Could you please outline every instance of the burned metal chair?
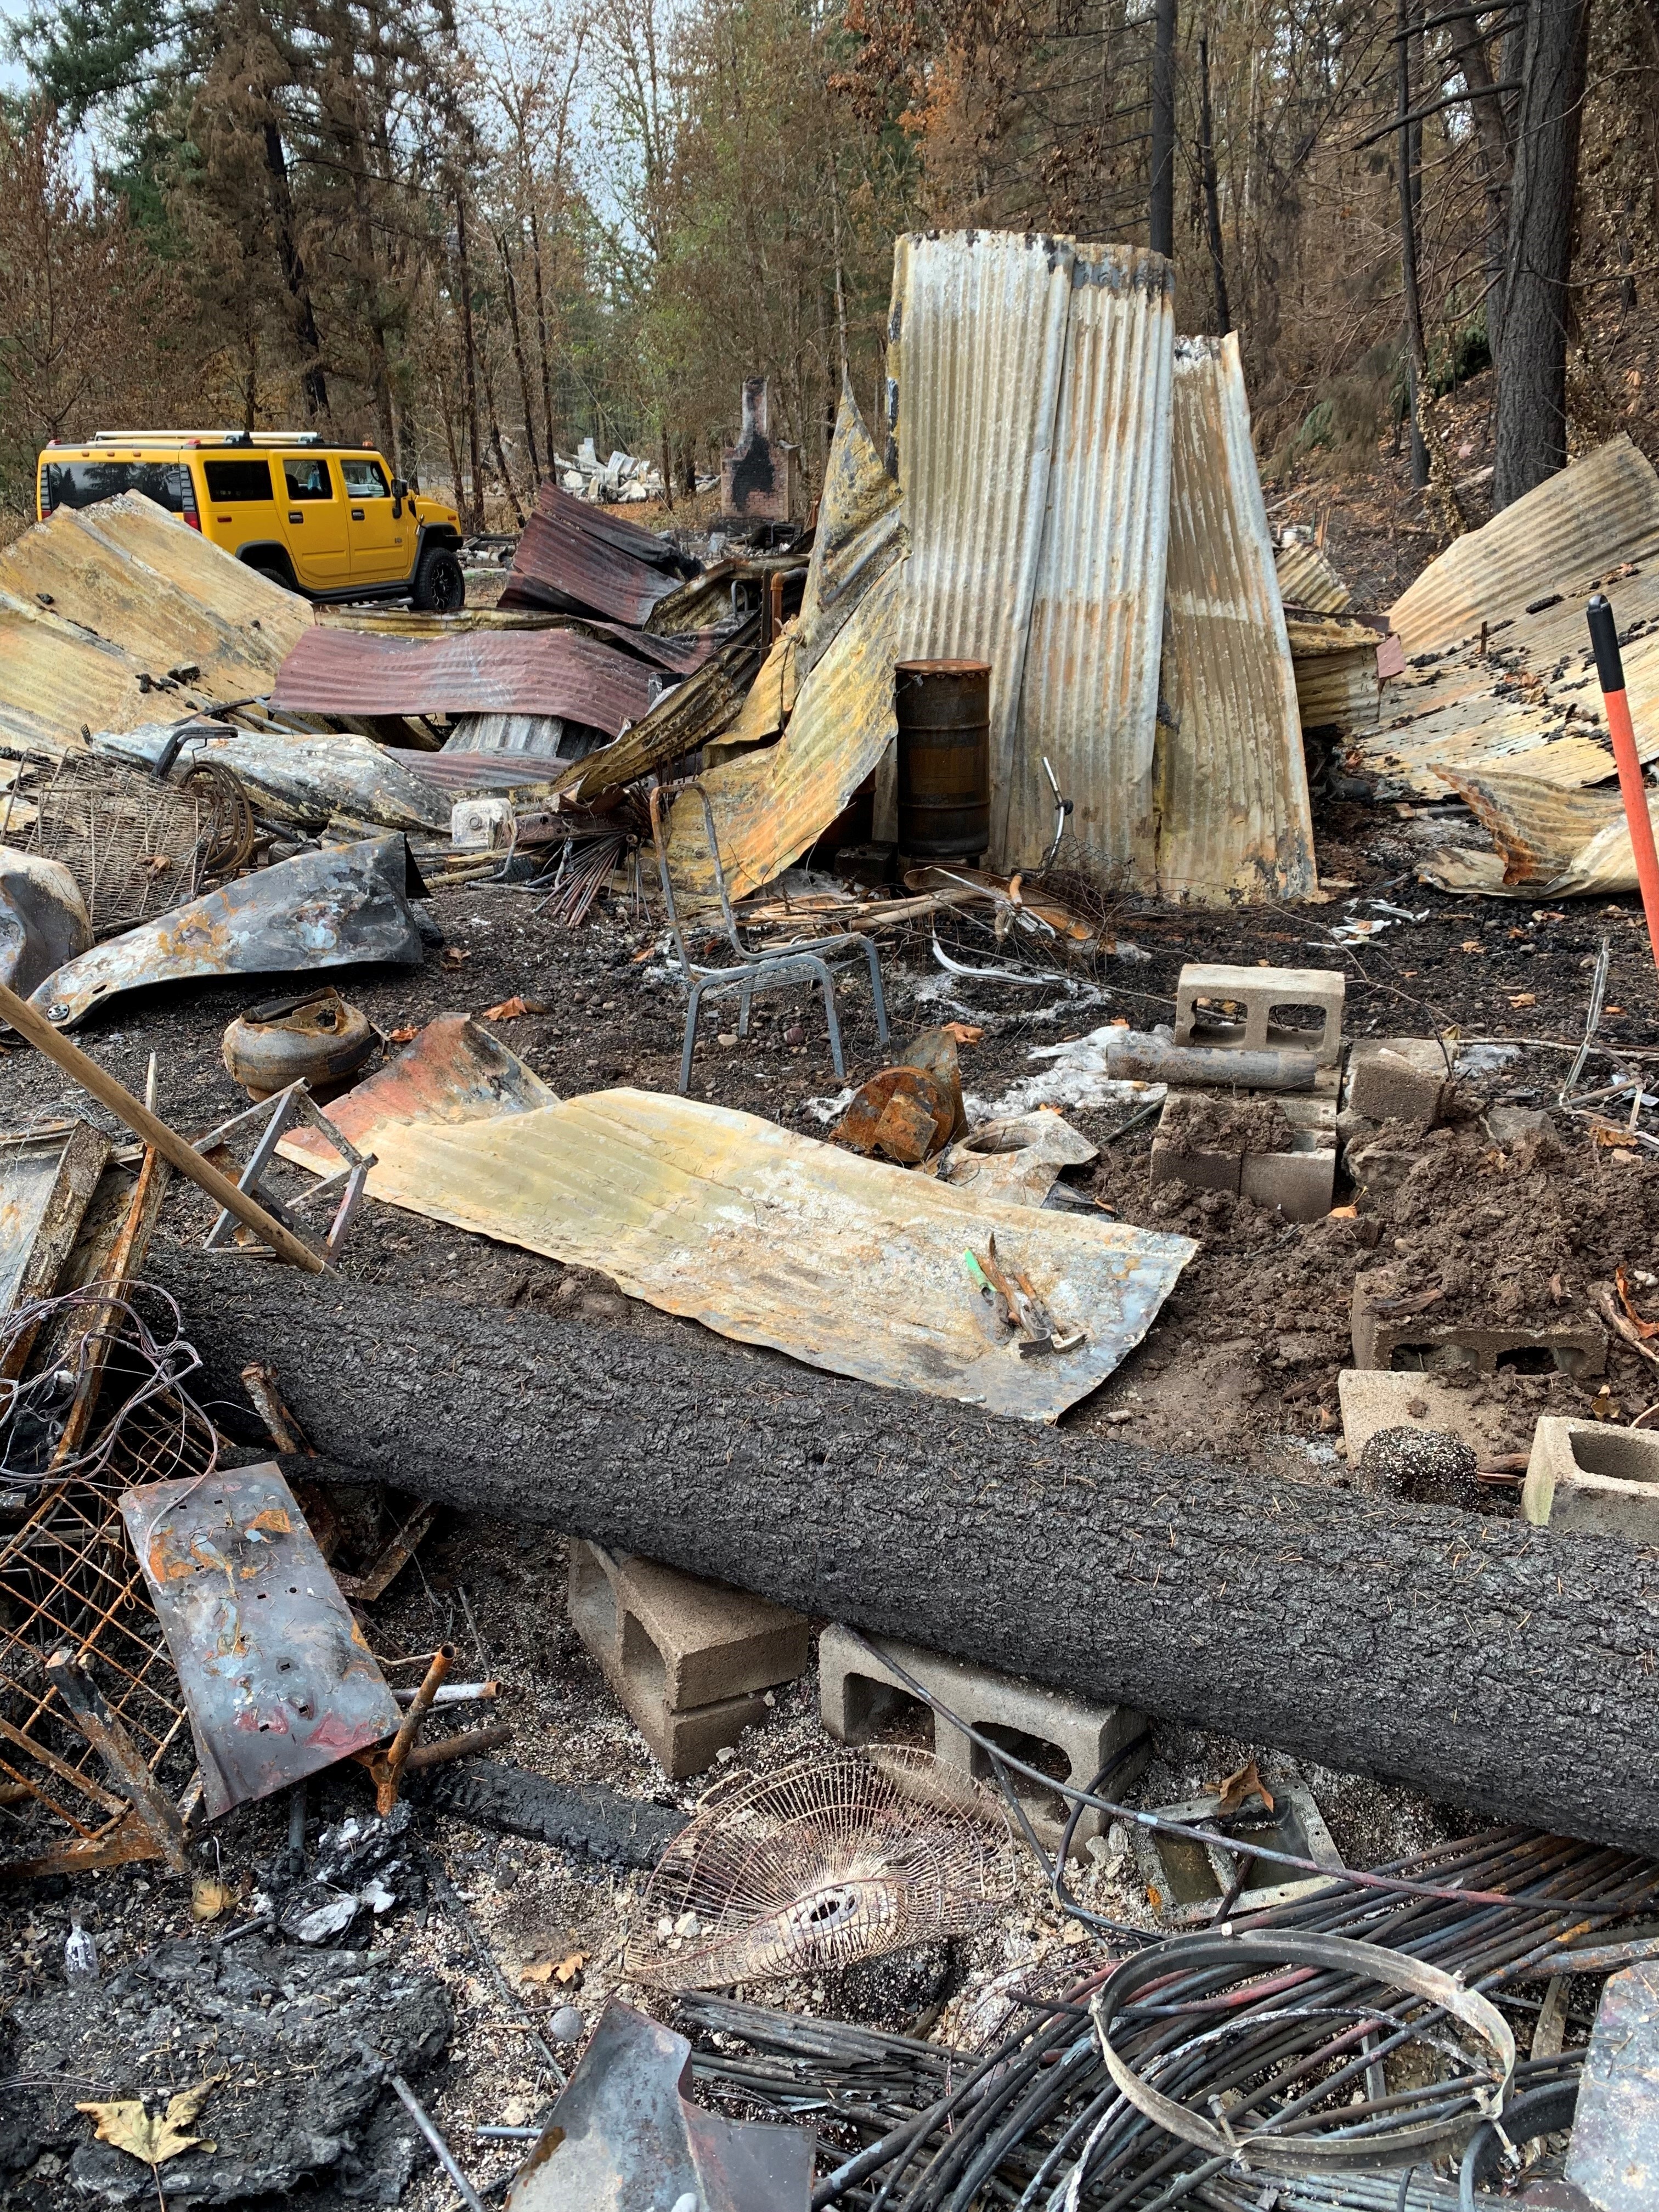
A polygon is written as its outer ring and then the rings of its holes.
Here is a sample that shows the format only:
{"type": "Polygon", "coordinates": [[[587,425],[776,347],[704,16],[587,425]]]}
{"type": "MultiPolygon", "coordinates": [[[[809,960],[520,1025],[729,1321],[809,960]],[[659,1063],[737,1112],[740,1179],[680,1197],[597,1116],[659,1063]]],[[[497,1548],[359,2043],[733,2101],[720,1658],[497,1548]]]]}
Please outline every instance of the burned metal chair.
{"type": "Polygon", "coordinates": [[[682,986],[688,993],[688,1014],[678,1090],[683,1095],[689,1088],[698,1024],[703,999],[738,994],[739,1001],[738,1036],[747,1036],[752,1000],[756,993],[804,982],[822,987],[834,1069],[838,1080],[846,1080],[845,1061],[834,996],[835,968],[860,957],[869,965],[879,1042],[887,1045],[889,1032],[878,951],[872,939],[855,931],[753,949],[744,943],[732,908],[720,857],[712,804],[701,781],[690,779],[656,787],[650,793],[651,823],[670,927],[680,964],[682,986]],[[701,805],[709,856],[719,895],[725,937],[736,957],[735,964],[714,967],[693,959],[677,908],[669,863],[663,799],[682,792],[695,793],[701,805]]]}

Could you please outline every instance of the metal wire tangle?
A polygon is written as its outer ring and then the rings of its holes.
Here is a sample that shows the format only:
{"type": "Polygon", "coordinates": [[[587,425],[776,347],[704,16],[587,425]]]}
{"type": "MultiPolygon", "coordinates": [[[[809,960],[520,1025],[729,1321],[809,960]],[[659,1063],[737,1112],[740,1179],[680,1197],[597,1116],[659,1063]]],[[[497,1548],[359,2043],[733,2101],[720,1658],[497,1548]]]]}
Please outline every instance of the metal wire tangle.
{"type": "Polygon", "coordinates": [[[872,1754],[812,1759],[744,1785],[699,1812],[671,1845],[653,1875],[641,1907],[642,1928],[628,1946],[629,1972],[663,1988],[715,1987],[837,1966],[969,1932],[1015,1892],[1015,1856],[1006,1819],[991,1792],[928,1753],[880,1747],[872,1754]]]}
{"type": "Polygon", "coordinates": [[[25,1490],[74,1476],[95,1489],[145,1480],[216,1464],[217,1439],[212,1425],[180,1387],[202,1364],[194,1346],[183,1337],[180,1311],[170,1296],[149,1285],[128,1285],[162,1306],[171,1329],[159,1341],[131,1297],[106,1284],[94,1283],[17,1308],[0,1320],[0,1484],[25,1490]],[[105,1388],[126,1386],[125,1395],[84,1447],[64,1453],[58,1447],[73,1411],[101,1379],[105,1388]],[[19,1377],[5,1377],[11,1346],[27,1337],[37,1344],[33,1370],[19,1377]],[[40,1358],[42,1342],[57,1347],[51,1357],[40,1358]]]}
{"type": "Polygon", "coordinates": [[[239,784],[224,770],[176,785],[89,752],[66,753],[58,760],[12,752],[17,769],[0,799],[0,842],[66,866],[82,894],[95,937],[124,929],[194,897],[210,878],[246,859],[252,842],[252,817],[239,784]]]}

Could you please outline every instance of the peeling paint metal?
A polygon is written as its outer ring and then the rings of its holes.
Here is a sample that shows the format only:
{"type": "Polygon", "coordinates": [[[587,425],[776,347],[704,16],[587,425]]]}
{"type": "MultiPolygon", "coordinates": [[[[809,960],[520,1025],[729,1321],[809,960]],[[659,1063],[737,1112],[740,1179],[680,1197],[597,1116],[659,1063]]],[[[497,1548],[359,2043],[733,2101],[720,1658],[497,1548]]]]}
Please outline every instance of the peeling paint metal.
{"type": "Polygon", "coordinates": [[[150,725],[128,732],[94,732],[94,749],[130,764],[154,769],[170,744],[183,732],[171,774],[175,781],[207,762],[228,767],[260,802],[260,811],[309,830],[320,830],[337,817],[398,830],[448,835],[452,805],[429,781],[412,772],[408,762],[419,755],[400,756],[358,734],[266,729],[246,730],[209,718],[194,718],[184,724],[150,725]]]}
{"type": "Polygon", "coordinates": [[[641,660],[568,629],[475,632],[434,639],[316,628],[305,634],[283,664],[270,697],[278,711],[349,716],[518,714],[559,717],[616,735],[646,714],[657,685],[641,660]]]}
{"type": "Polygon", "coordinates": [[[200,1765],[205,1814],[210,1820],[313,1775],[395,1733],[400,1718],[396,1702],[278,1467],[267,1464],[127,1490],[119,1508],[179,1678],[200,1765]]]}
{"type": "Polygon", "coordinates": [[[1234,899],[1305,897],[1316,886],[1311,818],[1295,676],[1254,450],[1237,337],[1187,339],[1176,343],[1172,479],[1164,684],[1173,726],[1159,729],[1157,772],[1157,834],[1151,872],[1161,896],[1212,903],[1234,899]]]}
{"type": "Polygon", "coordinates": [[[404,837],[395,835],[299,854],[144,923],[67,963],[36,988],[29,1002],[58,1026],[73,1026],[108,1000],[124,992],[161,982],[197,981],[230,975],[319,970],[365,962],[418,965],[423,941],[408,894],[420,886],[404,837]]]}
{"type": "Polygon", "coordinates": [[[1051,1421],[1101,1382],[1141,1339],[1196,1247],[1190,1239],[988,1200],[781,1128],[757,1117],[679,1097],[623,1089],[447,1129],[415,1123],[377,1131],[375,1182],[384,1198],[427,1217],[607,1273],[626,1291],[741,1341],[769,1346],[816,1367],[1032,1420],[1051,1421]],[[1058,1323],[1087,1332],[1073,1352],[1024,1358],[971,1280],[963,1254],[984,1251],[993,1233],[1002,1265],[1023,1270],[1058,1323]]]}
{"type": "Polygon", "coordinates": [[[504,609],[532,608],[603,617],[641,628],[659,602],[674,592],[683,580],[699,575],[701,565],[666,540],[616,514],[573,496],[550,478],[543,483],[535,508],[519,540],[511,572],[498,604],[504,609]]]}

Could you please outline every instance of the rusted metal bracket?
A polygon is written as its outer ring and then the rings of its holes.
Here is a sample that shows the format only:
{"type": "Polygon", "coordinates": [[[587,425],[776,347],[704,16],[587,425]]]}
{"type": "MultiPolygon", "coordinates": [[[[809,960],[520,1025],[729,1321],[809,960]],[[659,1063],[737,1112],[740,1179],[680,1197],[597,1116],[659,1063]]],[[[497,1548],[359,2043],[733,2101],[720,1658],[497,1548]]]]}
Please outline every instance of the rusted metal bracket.
{"type": "MultiPolygon", "coordinates": [[[[198,1141],[196,1150],[207,1155],[255,1127],[258,1131],[250,1157],[235,1188],[295,1235],[306,1237],[308,1226],[298,1217],[338,1193],[338,1202],[323,1247],[330,1260],[337,1255],[361,1203],[374,1154],[362,1155],[313,1101],[303,1081],[298,1082],[229,1118],[198,1141]],[[343,1164],[335,1172],[324,1176],[298,1198],[283,1202],[259,1186],[282,1139],[296,1125],[311,1126],[332,1147],[343,1164]]],[[[216,1251],[234,1249],[235,1235],[231,1210],[223,1208],[205,1238],[205,1249],[216,1251]]]]}
{"type": "Polygon", "coordinates": [[[372,1566],[361,1577],[339,1572],[335,1577],[343,1593],[349,1601],[368,1604],[380,1596],[412,1556],[436,1516],[435,1504],[422,1504],[384,1548],[372,1566]]]}
{"type": "Polygon", "coordinates": [[[61,1647],[46,1661],[46,1674],[75,1725],[100,1754],[168,1865],[179,1873],[188,1871],[185,1826],[179,1814],[161,1788],[124,1725],[108,1706],[93,1679],[69,1647],[61,1647]]]}
{"type": "Polygon", "coordinates": [[[453,1659],[453,1645],[445,1644],[434,1652],[425,1677],[390,1745],[383,1752],[374,1747],[356,1754],[376,1784],[377,1811],[383,1816],[391,1814],[397,1803],[402,1778],[423,1722],[453,1659]]]}

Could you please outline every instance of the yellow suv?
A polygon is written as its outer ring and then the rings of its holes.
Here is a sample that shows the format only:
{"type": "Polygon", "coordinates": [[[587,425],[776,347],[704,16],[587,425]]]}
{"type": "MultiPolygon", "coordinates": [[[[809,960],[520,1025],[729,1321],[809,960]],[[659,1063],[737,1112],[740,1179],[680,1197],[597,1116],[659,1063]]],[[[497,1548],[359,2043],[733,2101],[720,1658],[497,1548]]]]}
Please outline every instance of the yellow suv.
{"type": "Polygon", "coordinates": [[[128,491],[143,493],[240,559],[289,589],[318,601],[410,599],[417,609],[452,614],[465,604],[458,515],[453,507],[422,496],[395,476],[374,448],[333,447],[313,434],[101,433],[86,445],[52,444],[39,455],[38,513],[43,521],[59,507],[85,507],[128,491]]]}

